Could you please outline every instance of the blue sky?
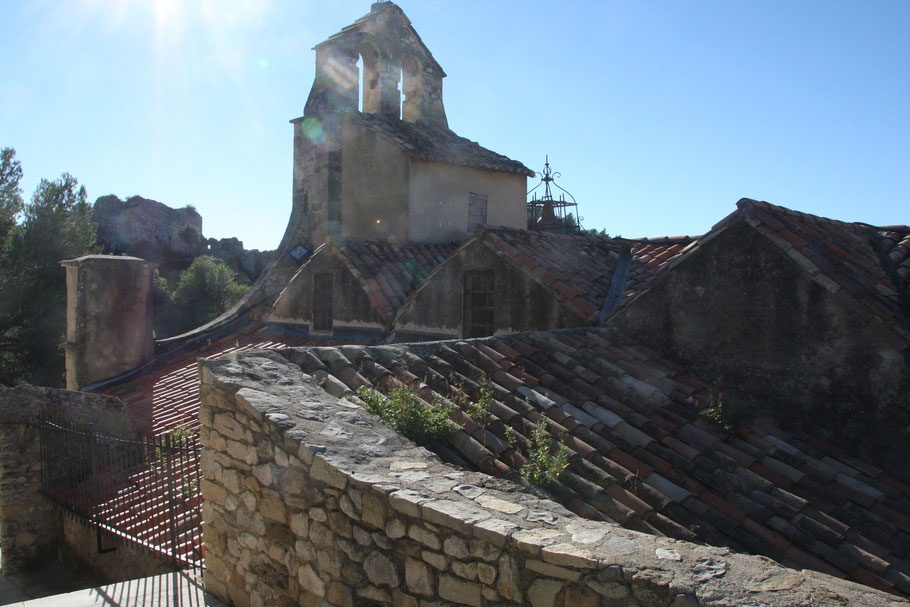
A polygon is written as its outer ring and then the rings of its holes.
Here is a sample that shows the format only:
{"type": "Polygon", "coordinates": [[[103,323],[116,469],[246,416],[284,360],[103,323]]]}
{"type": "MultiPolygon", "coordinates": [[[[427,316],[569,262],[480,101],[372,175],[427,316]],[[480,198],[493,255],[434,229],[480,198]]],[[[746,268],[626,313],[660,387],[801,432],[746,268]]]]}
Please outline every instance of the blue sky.
{"type": "MultiPolygon", "coordinates": [[[[834,218],[878,224],[910,224],[910,1],[716,0],[554,2],[400,0],[402,7],[446,73],[443,96],[452,130],[540,171],[546,154],[579,204],[585,225],[629,237],[703,233],[732,210],[739,197],[751,197],[834,218]]],[[[301,114],[315,71],[313,46],[369,11],[370,2],[285,0],[1,0],[0,43],[6,61],[0,79],[0,146],[14,146],[25,170],[24,188],[29,196],[40,178],[71,172],[86,186],[91,199],[111,193],[124,198],[136,193],[175,206],[194,204],[203,216],[206,236],[238,236],[249,248],[275,248],[284,230],[291,207],[292,119],[301,114]]]]}

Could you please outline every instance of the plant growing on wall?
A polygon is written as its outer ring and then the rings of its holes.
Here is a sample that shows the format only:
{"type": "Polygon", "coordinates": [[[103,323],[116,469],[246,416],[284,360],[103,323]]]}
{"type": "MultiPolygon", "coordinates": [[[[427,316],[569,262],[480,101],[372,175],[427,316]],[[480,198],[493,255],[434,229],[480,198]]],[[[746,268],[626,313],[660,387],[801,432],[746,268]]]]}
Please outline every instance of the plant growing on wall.
{"type": "MultiPolygon", "coordinates": [[[[547,431],[548,422],[546,417],[542,417],[532,430],[527,455],[528,463],[521,467],[520,474],[529,482],[540,487],[545,487],[554,482],[568,465],[568,456],[566,447],[561,443],[558,448],[553,449],[550,437],[547,431]]],[[[506,439],[516,449],[517,438],[512,428],[506,427],[506,439]]]]}
{"type": "Polygon", "coordinates": [[[480,382],[479,397],[476,401],[470,399],[458,383],[452,382],[452,390],[451,397],[459,406],[463,408],[470,417],[482,427],[485,428],[489,425],[492,415],[492,407],[493,399],[492,384],[488,377],[484,377],[480,382]]]}
{"type": "Polygon", "coordinates": [[[725,433],[732,433],[740,421],[740,416],[738,412],[734,410],[732,406],[724,400],[722,392],[712,392],[709,397],[708,406],[698,412],[699,415],[719,426],[725,433]]]}
{"type": "Polygon", "coordinates": [[[366,404],[369,411],[377,415],[387,424],[401,434],[421,445],[426,445],[435,440],[444,441],[451,437],[455,430],[454,426],[449,422],[450,409],[439,396],[431,403],[427,403],[408,388],[393,389],[385,395],[365,387],[357,390],[357,396],[366,404]]]}

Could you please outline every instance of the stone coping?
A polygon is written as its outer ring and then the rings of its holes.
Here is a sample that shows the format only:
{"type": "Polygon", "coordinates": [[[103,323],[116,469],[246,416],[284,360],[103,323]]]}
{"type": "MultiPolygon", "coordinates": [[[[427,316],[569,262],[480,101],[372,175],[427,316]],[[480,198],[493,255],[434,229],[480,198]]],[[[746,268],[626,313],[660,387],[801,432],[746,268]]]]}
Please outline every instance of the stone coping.
{"type": "Polygon", "coordinates": [[[342,491],[353,488],[385,498],[393,511],[484,541],[516,553],[525,566],[545,576],[584,582],[604,597],[614,585],[628,586],[641,605],[859,605],[906,605],[910,602],[870,588],[812,571],[787,569],[769,558],[639,533],[608,523],[587,521],[571,513],[530,486],[446,465],[436,455],[400,436],[358,405],[334,398],[319,388],[314,379],[277,352],[257,351],[229,355],[215,361],[200,361],[202,384],[233,395],[242,411],[282,434],[285,442],[297,445],[297,456],[313,479],[342,491]]]}

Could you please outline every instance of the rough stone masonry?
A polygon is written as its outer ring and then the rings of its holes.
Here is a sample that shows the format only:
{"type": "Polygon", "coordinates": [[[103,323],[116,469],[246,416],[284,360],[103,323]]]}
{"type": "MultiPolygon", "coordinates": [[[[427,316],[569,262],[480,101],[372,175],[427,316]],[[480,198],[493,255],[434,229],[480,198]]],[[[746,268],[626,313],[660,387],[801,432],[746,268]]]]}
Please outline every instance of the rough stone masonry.
{"type": "Polygon", "coordinates": [[[202,488],[205,498],[206,586],[214,595],[239,607],[262,605],[393,605],[402,606],[471,605],[682,607],[691,605],[762,606],[807,605],[908,605],[908,601],[816,572],[788,570],[770,559],[633,532],[614,525],[583,520],[525,486],[452,467],[395,433],[356,404],[330,396],[308,375],[278,352],[241,353],[201,363],[203,474],[202,488]]]}

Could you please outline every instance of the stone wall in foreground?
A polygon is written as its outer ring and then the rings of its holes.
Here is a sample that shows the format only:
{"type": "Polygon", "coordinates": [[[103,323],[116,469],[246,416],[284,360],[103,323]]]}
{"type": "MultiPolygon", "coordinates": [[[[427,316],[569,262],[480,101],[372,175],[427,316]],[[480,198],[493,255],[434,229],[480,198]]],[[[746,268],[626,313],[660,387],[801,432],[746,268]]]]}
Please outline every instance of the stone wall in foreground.
{"type": "Polygon", "coordinates": [[[207,590],[234,605],[391,605],[402,606],[471,605],[678,607],[700,605],[748,606],[821,605],[909,605],[891,595],[815,572],[785,569],[770,559],[633,532],[611,524],[585,521],[522,485],[445,465],[434,455],[399,436],[361,408],[330,396],[309,376],[276,352],[252,352],[201,363],[204,519],[207,590]]]}
{"type": "Polygon", "coordinates": [[[3,572],[23,571],[40,567],[58,558],[58,551],[63,538],[59,514],[55,506],[41,494],[41,453],[37,421],[43,415],[59,421],[92,424],[100,431],[127,435],[130,429],[130,421],[119,400],[111,397],[47,388],[20,386],[15,388],[0,389],[0,550],[3,572]]]}

